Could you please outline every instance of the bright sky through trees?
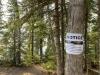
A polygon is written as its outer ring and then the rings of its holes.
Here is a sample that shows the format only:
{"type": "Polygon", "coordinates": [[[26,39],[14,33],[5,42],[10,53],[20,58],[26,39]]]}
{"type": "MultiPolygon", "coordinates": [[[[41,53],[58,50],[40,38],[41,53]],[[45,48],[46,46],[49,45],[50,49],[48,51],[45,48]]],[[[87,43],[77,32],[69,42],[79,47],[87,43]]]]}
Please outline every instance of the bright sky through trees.
{"type": "MultiPolygon", "coordinates": [[[[8,5],[7,4],[8,0],[1,0],[3,5],[3,14],[4,12],[3,18],[6,22],[7,20],[7,19],[9,16],[8,10],[6,9],[8,9],[8,5]]],[[[23,0],[18,0],[20,2],[23,0]]]]}

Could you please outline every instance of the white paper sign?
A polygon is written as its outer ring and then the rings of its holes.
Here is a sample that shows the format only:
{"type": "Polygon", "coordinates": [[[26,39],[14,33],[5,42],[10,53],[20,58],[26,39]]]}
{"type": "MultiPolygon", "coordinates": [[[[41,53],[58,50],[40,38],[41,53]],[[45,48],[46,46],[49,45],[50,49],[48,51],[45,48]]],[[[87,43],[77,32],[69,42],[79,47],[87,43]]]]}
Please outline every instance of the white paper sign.
{"type": "Polygon", "coordinates": [[[81,54],[83,51],[83,44],[84,40],[82,34],[74,33],[67,33],[66,38],[66,52],[69,54],[76,54],[74,55],[81,54]]]}

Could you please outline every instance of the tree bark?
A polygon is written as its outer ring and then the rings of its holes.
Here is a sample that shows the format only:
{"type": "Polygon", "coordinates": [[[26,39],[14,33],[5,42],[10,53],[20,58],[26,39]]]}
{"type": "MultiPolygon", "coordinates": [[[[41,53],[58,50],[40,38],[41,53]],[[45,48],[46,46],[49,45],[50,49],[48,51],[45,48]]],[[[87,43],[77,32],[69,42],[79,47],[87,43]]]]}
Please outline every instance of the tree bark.
{"type": "Polygon", "coordinates": [[[64,42],[64,34],[65,30],[64,26],[65,28],[64,19],[64,2],[66,1],[62,0],[61,1],[61,59],[62,71],[62,75],[64,75],[64,71],[66,70],[64,70],[65,66],[65,60],[63,59],[65,59],[64,55],[65,55],[64,42]]]}
{"type": "Polygon", "coordinates": [[[43,39],[40,39],[40,62],[44,61],[43,60],[43,39]]]}
{"type": "Polygon", "coordinates": [[[55,43],[56,49],[56,53],[57,67],[57,75],[61,75],[62,68],[61,65],[61,53],[60,40],[60,31],[59,18],[59,9],[58,5],[59,7],[58,0],[55,0],[55,43]]]}
{"type": "MultiPolygon", "coordinates": [[[[16,65],[16,66],[21,64],[21,51],[20,53],[21,47],[21,38],[20,34],[21,36],[20,26],[17,26],[15,30],[14,31],[14,46],[15,50],[14,48],[15,52],[14,50],[15,54],[14,52],[14,58],[16,65]]],[[[19,8],[17,0],[11,0],[11,2],[13,6],[12,7],[14,11],[13,14],[14,12],[14,20],[19,19],[19,15],[20,17],[19,12],[19,8]]],[[[14,24],[16,25],[15,22],[14,24]]],[[[18,23],[19,25],[19,22],[18,23]]]]}
{"type": "Polygon", "coordinates": [[[87,69],[87,56],[88,44],[87,40],[88,36],[87,37],[88,30],[87,32],[88,24],[88,20],[89,14],[89,10],[88,5],[89,7],[89,1],[85,0],[85,11],[86,9],[85,16],[85,26],[84,39],[85,45],[84,50],[85,48],[84,55],[85,56],[84,59],[85,59],[84,62],[85,62],[84,65],[84,70],[86,73],[87,69]]]}
{"type": "Polygon", "coordinates": [[[13,62],[12,62],[15,66],[16,64],[16,33],[17,32],[13,31],[13,62]]]}
{"type": "MultiPolygon", "coordinates": [[[[85,14],[84,9],[84,0],[70,0],[69,8],[68,17],[69,18],[68,22],[68,26],[67,29],[68,27],[68,32],[72,33],[76,33],[83,34],[84,32],[84,19],[85,17],[84,12],[85,14]]],[[[76,55],[72,54],[68,54],[67,52],[66,60],[66,64],[65,75],[83,75],[83,70],[82,66],[83,58],[82,54],[76,55]]]]}
{"type": "Polygon", "coordinates": [[[32,44],[32,50],[31,48],[32,56],[32,60],[33,62],[34,52],[34,26],[32,21],[32,25],[31,36],[32,42],[31,40],[32,44]]]}

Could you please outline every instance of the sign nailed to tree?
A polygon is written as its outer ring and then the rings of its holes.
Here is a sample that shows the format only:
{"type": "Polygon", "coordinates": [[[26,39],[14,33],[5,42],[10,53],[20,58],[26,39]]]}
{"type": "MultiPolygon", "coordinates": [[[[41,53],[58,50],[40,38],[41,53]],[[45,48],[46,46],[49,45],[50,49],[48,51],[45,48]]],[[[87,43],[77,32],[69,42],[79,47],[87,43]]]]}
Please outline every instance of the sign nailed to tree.
{"type": "Polygon", "coordinates": [[[66,52],[69,54],[81,54],[83,51],[83,45],[84,39],[82,35],[83,34],[75,33],[67,33],[66,38],[67,43],[66,44],[66,52]]]}

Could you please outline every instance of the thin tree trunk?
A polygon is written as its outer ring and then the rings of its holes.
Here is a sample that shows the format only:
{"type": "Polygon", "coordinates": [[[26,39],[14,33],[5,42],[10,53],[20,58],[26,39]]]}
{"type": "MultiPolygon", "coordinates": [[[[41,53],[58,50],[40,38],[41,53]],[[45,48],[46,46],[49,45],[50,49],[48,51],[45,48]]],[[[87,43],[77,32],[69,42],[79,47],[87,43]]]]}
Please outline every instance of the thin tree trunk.
{"type": "MultiPolygon", "coordinates": [[[[50,38],[51,38],[52,48],[54,52],[53,54],[55,55],[56,52],[55,50],[56,50],[56,47],[55,47],[55,41],[54,41],[54,31],[52,27],[53,27],[53,24],[51,20],[51,17],[52,17],[49,11],[50,9],[49,9],[49,5],[47,6],[47,10],[48,10],[49,32],[50,32],[50,38]]],[[[56,57],[56,56],[55,57],[56,57]]],[[[55,58],[56,59],[56,58],[55,58]]]]}
{"type": "Polygon", "coordinates": [[[61,59],[62,71],[62,75],[64,75],[64,70],[65,72],[64,67],[65,69],[65,63],[64,58],[65,60],[64,56],[65,54],[64,45],[64,34],[65,30],[64,26],[65,28],[64,21],[64,0],[61,0],[61,59]]]}
{"type": "Polygon", "coordinates": [[[20,66],[21,62],[21,31],[19,26],[18,28],[18,63],[20,66]]]}
{"type": "Polygon", "coordinates": [[[88,45],[87,38],[88,38],[87,34],[88,22],[89,9],[88,8],[89,4],[87,0],[85,0],[85,11],[86,9],[85,16],[85,31],[84,35],[85,47],[85,51],[84,52],[85,58],[83,59],[85,59],[84,63],[85,61],[84,66],[84,70],[86,73],[87,69],[87,53],[88,47],[87,43],[88,45]]]}
{"type": "Polygon", "coordinates": [[[15,39],[16,35],[15,31],[13,31],[13,32],[13,64],[16,65],[16,37],[15,39]]]}
{"type": "Polygon", "coordinates": [[[40,39],[40,62],[44,61],[43,60],[43,39],[40,39]]]}
{"type": "Polygon", "coordinates": [[[32,50],[31,48],[32,56],[32,60],[33,62],[34,52],[34,27],[32,22],[32,33],[31,31],[32,38],[31,36],[32,42],[32,50]]]}
{"type": "Polygon", "coordinates": [[[60,31],[59,18],[59,9],[58,5],[59,7],[58,0],[55,0],[55,40],[56,52],[57,66],[57,75],[61,75],[62,71],[61,73],[62,70],[61,63],[61,53],[60,40],[60,31]]]}
{"type": "MultiPolygon", "coordinates": [[[[21,39],[20,34],[21,36],[20,26],[17,26],[15,30],[13,31],[17,34],[13,34],[15,35],[15,39],[16,43],[15,41],[16,48],[15,52],[16,50],[15,56],[16,54],[16,65],[20,65],[21,63],[21,51],[20,53],[21,47],[21,39]]],[[[17,0],[14,0],[13,2],[12,0],[14,13],[14,17],[15,21],[17,19],[19,19],[19,8],[17,0]]]]}
{"type": "MultiPolygon", "coordinates": [[[[70,0],[69,9],[68,16],[69,20],[68,21],[68,25],[67,29],[68,27],[68,32],[71,33],[76,33],[83,34],[84,32],[84,20],[85,16],[84,12],[85,14],[84,9],[84,0],[70,0]]],[[[66,64],[65,75],[83,75],[83,69],[82,67],[83,63],[82,65],[83,61],[83,58],[82,53],[77,55],[67,53],[66,60],[66,64]]]]}

